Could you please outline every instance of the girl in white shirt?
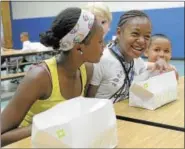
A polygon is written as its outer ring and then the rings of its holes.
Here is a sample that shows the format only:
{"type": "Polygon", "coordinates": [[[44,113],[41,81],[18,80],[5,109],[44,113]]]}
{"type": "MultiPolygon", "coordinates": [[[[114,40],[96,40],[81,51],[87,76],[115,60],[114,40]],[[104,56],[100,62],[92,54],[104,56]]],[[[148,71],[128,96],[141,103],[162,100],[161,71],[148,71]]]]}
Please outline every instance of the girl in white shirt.
{"type": "Polygon", "coordinates": [[[165,69],[164,65],[159,66],[157,62],[155,63],[151,63],[147,66],[144,62],[140,57],[143,53],[148,47],[150,42],[150,38],[152,30],[151,22],[149,18],[144,12],[136,10],[132,10],[123,14],[120,18],[117,29],[117,37],[115,41],[108,45],[108,46],[104,51],[103,55],[99,63],[94,64],[94,70],[92,79],[89,87],[87,92],[87,96],[91,97],[102,98],[106,98],[111,99],[114,103],[119,101],[123,99],[127,99],[129,96],[129,88],[132,82],[135,75],[139,75],[148,69],[149,70],[154,70],[158,68],[165,69]]]}

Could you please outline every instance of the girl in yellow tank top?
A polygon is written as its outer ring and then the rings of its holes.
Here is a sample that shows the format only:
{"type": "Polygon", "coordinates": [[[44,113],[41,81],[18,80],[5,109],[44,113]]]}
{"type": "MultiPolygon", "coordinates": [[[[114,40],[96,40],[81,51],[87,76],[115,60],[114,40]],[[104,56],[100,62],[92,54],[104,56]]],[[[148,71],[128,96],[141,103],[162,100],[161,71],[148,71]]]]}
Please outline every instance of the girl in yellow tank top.
{"type": "Polygon", "coordinates": [[[1,115],[1,140],[2,146],[6,145],[27,137],[31,136],[31,125],[33,116],[39,113],[49,109],[57,104],[66,100],[63,96],[68,97],[68,99],[78,96],[84,96],[84,89],[88,81],[89,82],[93,72],[93,68],[92,65],[87,65],[83,63],[86,62],[95,63],[99,62],[103,51],[103,31],[102,26],[98,24],[93,14],[87,11],[83,10],[79,8],[67,8],[60,13],[55,19],[50,29],[44,33],[40,35],[40,42],[46,46],[52,47],[58,53],[57,56],[45,61],[48,70],[50,75],[50,79],[49,81],[48,74],[39,67],[33,68],[28,72],[19,86],[15,94],[9,103],[3,111],[1,115]],[[62,89],[63,97],[60,91],[62,89]],[[80,70],[81,75],[77,72],[80,70]],[[82,91],[78,89],[82,87],[82,91]],[[73,84],[74,81],[77,84],[73,84]],[[52,87],[50,86],[52,82],[52,87]]]}
{"type": "MultiPolygon", "coordinates": [[[[22,126],[24,127],[30,125],[32,123],[32,119],[34,115],[44,111],[52,107],[61,102],[67,100],[61,95],[60,91],[60,87],[58,78],[57,67],[56,59],[54,56],[53,58],[46,60],[45,61],[49,69],[52,83],[53,88],[52,89],[51,95],[48,99],[42,100],[38,99],[32,106],[25,117],[22,123],[21,124],[21,128],[22,126]]],[[[84,91],[87,79],[86,69],[84,64],[82,64],[80,68],[80,70],[82,81],[83,90],[82,91],[81,96],[84,96],[84,91]]]]}

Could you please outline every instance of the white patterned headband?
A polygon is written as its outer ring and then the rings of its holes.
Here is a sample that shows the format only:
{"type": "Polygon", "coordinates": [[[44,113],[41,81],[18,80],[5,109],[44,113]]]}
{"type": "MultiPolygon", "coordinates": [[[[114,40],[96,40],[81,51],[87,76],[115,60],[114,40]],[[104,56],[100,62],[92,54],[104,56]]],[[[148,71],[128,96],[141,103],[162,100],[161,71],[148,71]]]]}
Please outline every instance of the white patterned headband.
{"type": "Polygon", "coordinates": [[[91,12],[85,10],[81,10],[81,14],[76,24],[70,32],[66,35],[59,41],[60,45],[60,46],[59,50],[64,51],[68,51],[72,49],[74,47],[75,43],[79,43],[83,41],[90,31],[94,23],[95,17],[91,12]]]}

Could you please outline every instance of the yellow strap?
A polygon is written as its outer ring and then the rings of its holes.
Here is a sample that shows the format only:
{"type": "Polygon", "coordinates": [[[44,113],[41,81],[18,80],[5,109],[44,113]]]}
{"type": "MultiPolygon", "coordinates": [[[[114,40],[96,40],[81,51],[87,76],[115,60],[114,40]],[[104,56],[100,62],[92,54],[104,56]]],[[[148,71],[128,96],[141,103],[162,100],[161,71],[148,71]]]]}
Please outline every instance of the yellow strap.
{"type": "Polygon", "coordinates": [[[47,63],[48,69],[49,67],[52,83],[52,92],[50,98],[52,98],[52,97],[61,95],[60,90],[59,80],[58,76],[57,65],[56,58],[54,57],[52,58],[44,61],[47,63]]]}
{"type": "MultiPolygon", "coordinates": [[[[54,57],[52,58],[44,61],[47,63],[47,64],[50,71],[52,83],[53,89],[52,87],[52,92],[50,98],[52,98],[52,97],[61,95],[60,90],[59,79],[57,69],[57,65],[56,58],[54,57]]],[[[80,95],[84,95],[84,91],[87,81],[87,76],[85,64],[82,64],[80,67],[80,71],[82,80],[82,85],[83,89],[82,90],[82,94],[80,95]]]]}
{"type": "Polygon", "coordinates": [[[87,76],[85,64],[82,64],[80,67],[81,76],[82,80],[83,87],[82,94],[80,95],[84,95],[84,91],[87,81],[87,76]]]}

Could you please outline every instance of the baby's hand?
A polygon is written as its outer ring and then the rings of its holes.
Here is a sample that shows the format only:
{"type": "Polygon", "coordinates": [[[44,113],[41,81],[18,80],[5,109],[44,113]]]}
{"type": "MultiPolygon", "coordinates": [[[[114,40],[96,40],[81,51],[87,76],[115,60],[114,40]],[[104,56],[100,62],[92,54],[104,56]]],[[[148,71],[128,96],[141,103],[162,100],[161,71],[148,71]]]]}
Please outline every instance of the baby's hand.
{"type": "Polygon", "coordinates": [[[156,61],[153,66],[151,70],[154,71],[160,71],[158,72],[162,73],[167,71],[169,67],[166,61],[162,59],[160,59],[156,61]]]}

